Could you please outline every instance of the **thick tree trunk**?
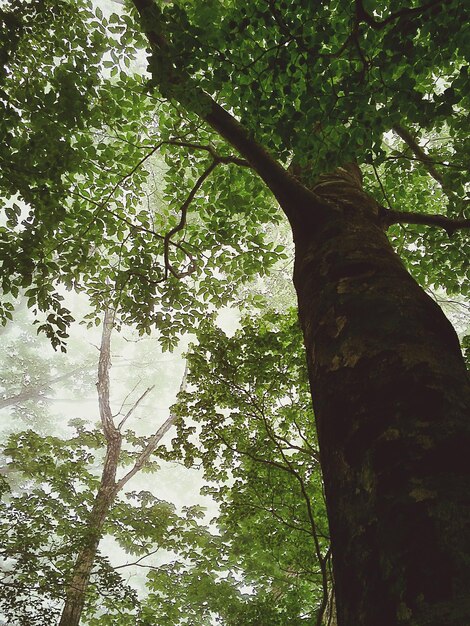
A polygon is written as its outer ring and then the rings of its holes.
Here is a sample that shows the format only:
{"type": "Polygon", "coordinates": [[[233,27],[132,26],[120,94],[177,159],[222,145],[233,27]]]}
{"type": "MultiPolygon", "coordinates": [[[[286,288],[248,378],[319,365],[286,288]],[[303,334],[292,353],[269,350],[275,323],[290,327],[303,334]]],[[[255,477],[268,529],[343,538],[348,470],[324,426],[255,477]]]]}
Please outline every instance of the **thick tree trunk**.
{"type": "Polygon", "coordinates": [[[95,560],[98,547],[102,534],[102,530],[110,508],[116,496],[117,490],[115,479],[121,447],[121,434],[117,434],[112,442],[108,442],[108,446],[101,481],[90,516],[86,525],[86,533],[81,550],[77,557],[74,567],[72,577],[67,587],[65,603],[62,612],[59,626],[78,626],[84,606],[86,592],[95,560]]]}
{"type": "Polygon", "coordinates": [[[314,191],[332,206],[328,217],[323,213],[322,223],[310,228],[308,210],[302,206],[303,218],[293,225],[296,250],[294,280],[298,296],[300,318],[304,334],[326,492],[331,535],[339,626],[467,626],[470,622],[470,400],[469,381],[454,330],[436,303],[423,291],[405,269],[380,226],[375,202],[361,190],[359,171],[352,166],[320,180],[314,191]]]}

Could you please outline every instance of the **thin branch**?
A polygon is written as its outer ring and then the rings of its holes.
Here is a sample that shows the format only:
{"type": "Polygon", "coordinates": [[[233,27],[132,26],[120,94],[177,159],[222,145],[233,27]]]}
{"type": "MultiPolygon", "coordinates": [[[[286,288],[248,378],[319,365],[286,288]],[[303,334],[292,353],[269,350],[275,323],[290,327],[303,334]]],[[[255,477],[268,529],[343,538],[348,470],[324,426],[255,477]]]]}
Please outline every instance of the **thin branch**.
{"type": "Polygon", "coordinates": [[[418,143],[409,130],[400,125],[394,125],[393,128],[394,132],[406,143],[416,157],[425,167],[429,174],[438,182],[442,189],[448,193],[449,190],[446,191],[445,184],[442,175],[438,172],[434,166],[434,162],[418,143]]]}
{"type": "Polygon", "coordinates": [[[139,397],[120,422],[117,427],[118,430],[121,431],[122,427],[129,417],[130,417],[137,407],[141,402],[147,395],[149,393],[153,390],[155,386],[153,385],[145,390],[143,394],[139,397]]]}
{"type": "Polygon", "coordinates": [[[196,150],[200,150],[208,152],[214,159],[221,163],[228,164],[232,163],[238,165],[242,167],[246,167],[251,168],[250,163],[244,159],[230,155],[228,156],[223,156],[219,155],[211,145],[198,144],[196,143],[177,140],[168,140],[162,143],[167,145],[171,145],[190,148],[196,150]]]}
{"type": "Polygon", "coordinates": [[[381,190],[383,196],[390,210],[391,209],[392,211],[392,207],[381,180],[374,162],[372,162],[372,165],[374,172],[375,177],[378,183],[381,190]]]}
{"type": "MultiPolygon", "coordinates": [[[[190,275],[194,270],[193,255],[180,243],[171,240],[172,235],[183,229],[186,224],[187,212],[190,204],[198,190],[204,181],[218,164],[233,164],[244,167],[251,167],[248,161],[231,155],[219,155],[212,146],[177,140],[168,140],[160,142],[146,155],[123,177],[113,187],[104,201],[98,202],[78,192],[72,190],[72,194],[94,204],[97,208],[94,218],[103,210],[129,226],[131,230],[148,233],[164,241],[165,274],[160,280],[151,280],[146,276],[147,281],[152,284],[158,284],[167,279],[169,273],[178,278],[190,275]],[[179,224],[172,229],[164,236],[144,226],[136,224],[129,219],[106,206],[113,194],[121,183],[130,176],[153,154],[163,145],[170,145],[206,151],[213,157],[213,162],[199,178],[180,209],[181,217],[179,224]],[[183,272],[176,271],[169,259],[169,246],[177,247],[189,260],[189,269],[183,272]]],[[[135,270],[129,270],[129,275],[140,275],[135,270]]]]}
{"type": "MultiPolygon", "coordinates": [[[[169,272],[177,278],[181,278],[193,272],[194,268],[191,262],[189,269],[185,272],[177,272],[173,267],[169,259],[169,247],[172,236],[178,232],[184,229],[187,219],[187,212],[189,207],[197,192],[204,182],[221,161],[214,159],[210,165],[206,169],[199,177],[180,209],[180,222],[165,235],[164,244],[165,279],[167,277],[169,272]]],[[[192,256],[188,252],[187,254],[192,262],[192,256]]]]}
{"type": "MultiPolygon", "coordinates": [[[[127,394],[123,400],[120,407],[118,412],[114,415],[113,414],[113,419],[119,415],[122,415],[123,408],[126,403],[128,399],[135,391],[139,385],[140,384],[140,380],[135,383],[135,384],[131,391],[127,393],[127,394]]],[[[124,341],[130,341],[125,338],[123,336],[124,341]]],[[[121,360],[121,364],[123,363],[121,360]]]]}
{"type": "Polygon", "coordinates": [[[307,513],[311,528],[311,535],[313,539],[317,558],[320,567],[322,579],[322,601],[317,615],[316,626],[321,626],[325,610],[327,606],[328,598],[328,579],[326,565],[326,556],[322,557],[316,522],[312,507],[311,500],[306,488],[304,480],[297,470],[286,456],[282,448],[277,440],[277,436],[263,415],[263,418],[267,435],[278,449],[284,461],[294,477],[298,481],[302,495],[306,505],[307,513]]]}
{"type": "MultiPolygon", "coordinates": [[[[453,163],[442,161],[438,161],[429,157],[429,162],[432,164],[462,172],[466,171],[466,168],[462,166],[456,165],[453,163]]],[[[385,157],[385,160],[402,160],[417,161],[422,162],[422,159],[404,154],[400,153],[385,157]]]]}
{"type": "MultiPolygon", "coordinates": [[[[133,467],[116,483],[116,492],[119,492],[130,479],[144,466],[162,438],[174,424],[177,418],[176,414],[170,412],[170,415],[158,429],[149,439],[147,444],[141,452],[135,462],[133,467]]],[[[186,364],[179,392],[182,392],[186,390],[188,368],[186,364]]]]}
{"type": "Polygon", "coordinates": [[[141,561],[155,554],[160,550],[160,546],[153,550],[142,556],[135,561],[134,562],[128,563],[113,567],[114,570],[120,569],[132,566],[141,566],[154,569],[154,567],[153,566],[145,565],[141,565],[141,561]]]}

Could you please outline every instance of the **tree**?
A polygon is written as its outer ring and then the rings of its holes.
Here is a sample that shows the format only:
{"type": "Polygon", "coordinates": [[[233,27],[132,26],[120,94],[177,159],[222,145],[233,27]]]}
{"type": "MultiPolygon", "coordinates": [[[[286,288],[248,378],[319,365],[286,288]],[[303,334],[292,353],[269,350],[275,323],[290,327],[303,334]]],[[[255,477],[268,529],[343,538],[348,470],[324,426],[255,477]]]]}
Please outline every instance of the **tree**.
{"type": "MultiPolygon", "coordinates": [[[[277,252],[262,245],[262,224],[280,217],[268,202],[266,190],[271,191],[291,225],[295,246],[294,280],[306,350],[330,525],[339,624],[461,625],[470,619],[469,535],[467,526],[470,486],[466,453],[469,441],[469,385],[456,334],[438,306],[407,272],[392,243],[423,286],[435,285],[467,294],[468,225],[464,168],[468,25],[462,3],[337,2],[333,4],[257,2],[248,7],[233,2],[182,2],[154,4],[152,0],[133,0],[128,13],[107,18],[80,5],[67,13],[64,2],[46,10],[43,3],[13,2],[4,14],[4,78],[16,73],[17,79],[3,86],[4,171],[2,181],[8,221],[2,231],[3,291],[14,296],[23,287],[38,311],[50,311],[42,328],[62,348],[66,314],[53,285],[85,285],[96,307],[106,293],[126,321],[138,324],[143,333],[155,324],[170,348],[176,333],[204,316],[204,302],[227,301],[240,279],[272,262],[277,252]],[[165,192],[174,210],[138,208],[137,196],[146,174],[140,166],[160,150],[166,155],[165,192]],[[149,52],[150,81],[129,70],[144,34],[149,52]],[[19,225],[17,195],[28,204],[29,213],[19,225]],[[113,76],[100,76],[100,53],[113,76]],[[35,26],[32,52],[24,45],[35,26]],[[35,68],[24,80],[24,67],[35,68]]],[[[2,313],[9,318],[12,305],[7,299],[2,313]]]]}
{"type": "MultiPolygon", "coordinates": [[[[0,604],[3,616],[13,624],[46,624],[59,617],[58,604],[63,602],[59,622],[68,626],[78,625],[84,612],[90,620],[104,606],[109,605],[109,615],[123,614],[127,619],[135,619],[139,612],[139,604],[134,590],[127,584],[98,548],[104,533],[111,534],[127,553],[139,556],[138,562],[162,546],[166,549],[183,549],[185,542],[182,538],[188,525],[192,530],[193,512],[189,506],[185,515],[177,515],[174,506],[144,491],[123,493],[132,478],[141,471],[154,471],[158,468],[152,456],[162,438],[175,422],[177,415],[170,415],[150,437],[139,437],[127,426],[137,407],[153,388],[148,388],[124,414],[112,415],[110,403],[111,336],[115,312],[107,310],[104,315],[97,384],[100,414],[100,427],[91,429],[80,419],[71,420],[75,431],[72,437],[41,436],[32,430],[11,434],[4,451],[9,472],[23,482],[22,489],[11,489],[11,481],[2,480],[1,524],[5,538],[1,549],[0,604]],[[130,466],[122,472],[122,466],[130,466]]],[[[185,376],[181,388],[185,388],[185,376]]]]}
{"type": "MultiPolygon", "coordinates": [[[[114,320],[114,311],[106,310],[103,322],[103,329],[98,370],[98,379],[97,386],[102,430],[106,441],[106,450],[100,482],[82,534],[83,539],[69,579],[66,584],[65,601],[58,626],[78,626],[85,602],[88,585],[97,557],[98,546],[111,509],[118,495],[133,476],[150,464],[151,457],[162,438],[175,422],[176,416],[172,415],[161,425],[136,454],[131,469],[118,479],[117,473],[122,454],[122,446],[123,438],[122,429],[137,406],[152,389],[148,388],[116,426],[110,405],[109,386],[109,373],[111,358],[110,343],[114,320]]],[[[185,377],[183,379],[181,390],[185,389],[185,377]]]]}
{"type": "Polygon", "coordinates": [[[262,624],[311,623],[320,626],[328,623],[326,615],[331,613],[332,586],[328,528],[305,359],[296,310],[282,315],[270,310],[260,316],[244,318],[240,329],[230,338],[209,319],[198,331],[198,345],[192,345],[188,355],[188,380],[191,390],[179,394],[175,412],[179,414],[176,455],[185,459],[185,464],[202,463],[208,486],[205,490],[215,498],[221,508],[217,521],[230,567],[243,572],[243,581],[253,587],[252,597],[230,617],[230,610],[223,613],[224,623],[262,624]],[[200,426],[195,437],[191,425],[194,421],[200,426]]]}
{"type": "Polygon", "coordinates": [[[24,305],[16,310],[15,325],[7,327],[0,337],[0,349],[3,356],[0,380],[0,411],[9,408],[11,420],[22,425],[26,423],[33,429],[47,431],[48,406],[56,389],[62,385],[76,397],[83,397],[84,389],[91,378],[92,361],[85,356],[87,345],[75,339],[69,342],[70,349],[68,356],[55,354],[50,348],[50,344],[45,337],[32,334],[32,319],[24,305]]]}
{"type": "Polygon", "coordinates": [[[327,529],[304,356],[295,311],[281,317],[276,312],[245,320],[241,329],[230,339],[209,319],[199,331],[199,344],[192,347],[189,359],[192,392],[180,393],[181,401],[155,436],[139,438],[129,428],[136,402],[112,422],[120,422],[112,439],[105,433],[109,426],[108,387],[112,312],[106,313],[100,353],[99,394],[101,398],[101,423],[94,429],[80,419],[72,420],[73,433],[67,437],[41,436],[32,430],[11,434],[4,450],[9,470],[0,510],[0,526],[5,539],[0,552],[0,612],[9,624],[44,624],[61,619],[63,623],[83,622],[91,625],[160,623],[173,626],[190,621],[201,626],[212,625],[215,615],[221,624],[328,623],[324,612],[331,599],[327,529]],[[147,491],[125,493],[128,481],[141,469],[155,470],[155,462],[143,463],[142,451],[149,453],[153,447],[153,455],[168,460],[184,458],[185,466],[202,461],[210,487],[205,490],[217,499],[221,510],[206,528],[202,507],[186,506],[179,512],[147,491]],[[104,533],[112,537],[131,555],[129,564],[115,568],[96,543],[104,533]],[[148,571],[146,584],[138,598],[120,574],[133,564],[148,571]],[[180,432],[174,440],[175,450],[157,443],[163,431],[178,420],[180,432]],[[149,556],[171,550],[172,555],[157,566],[149,556]],[[203,426],[195,445],[192,435],[194,419],[203,426]],[[237,424],[242,415],[245,427],[242,431],[237,424]],[[113,480],[112,473],[117,470],[122,476],[113,480]],[[131,472],[121,466],[125,463],[133,468],[131,472]]]}

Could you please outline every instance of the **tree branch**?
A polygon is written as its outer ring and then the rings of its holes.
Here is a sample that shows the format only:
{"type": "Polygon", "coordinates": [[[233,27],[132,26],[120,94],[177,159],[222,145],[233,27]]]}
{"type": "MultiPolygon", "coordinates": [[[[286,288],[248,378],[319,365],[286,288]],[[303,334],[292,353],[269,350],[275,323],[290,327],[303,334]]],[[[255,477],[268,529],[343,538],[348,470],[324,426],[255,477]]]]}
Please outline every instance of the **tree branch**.
{"type": "Polygon", "coordinates": [[[57,382],[70,378],[76,373],[82,370],[82,367],[78,367],[63,374],[53,377],[46,381],[35,384],[24,386],[21,392],[4,398],[0,398],[0,409],[13,405],[17,405],[28,400],[39,397],[44,398],[41,392],[44,392],[57,382]]]}
{"type": "Polygon", "coordinates": [[[378,21],[364,9],[362,0],[355,0],[357,18],[362,22],[366,23],[375,30],[380,30],[384,28],[392,22],[404,17],[415,17],[421,15],[434,7],[438,7],[441,8],[442,0],[433,0],[419,7],[413,8],[405,8],[391,14],[386,18],[384,20],[378,21]]]}
{"type": "Polygon", "coordinates": [[[183,141],[177,140],[168,140],[161,143],[167,145],[171,145],[190,148],[196,150],[200,150],[208,152],[213,158],[213,159],[218,161],[219,163],[228,164],[232,163],[242,167],[251,167],[250,163],[246,160],[232,155],[226,156],[222,156],[218,154],[214,148],[210,145],[206,145],[183,141]]]}
{"type": "MultiPolygon", "coordinates": [[[[165,274],[165,280],[167,277],[169,272],[177,278],[181,278],[191,273],[194,269],[191,262],[189,269],[185,272],[177,272],[173,267],[169,259],[169,247],[172,236],[183,229],[186,224],[188,209],[197,192],[204,182],[221,161],[214,159],[204,172],[200,175],[180,209],[181,214],[179,223],[168,232],[164,238],[164,252],[165,274]]],[[[190,258],[192,262],[192,255],[186,253],[190,258]]]]}
{"type": "Polygon", "coordinates": [[[118,425],[117,430],[121,431],[122,427],[135,410],[137,407],[141,402],[147,395],[149,393],[154,389],[154,385],[150,386],[152,387],[147,388],[144,392],[136,401],[128,411],[118,425]]]}
{"type": "MultiPolygon", "coordinates": [[[[144,466],[162,438],[175,422],[177,418],[176,414],[170,412],[170,416],[165,421],[149,439],[147,444],[143,449],[136,460],[133,467],[116,483],[116,493],[120,491],[129,480],[144,466]]],[[[186,390],[187,373],[188,369],[186,364],[179,392],[182,392],[186,390]]]]}
{"type": "Polygon", "coordinates": [[[403,212],[394,210],[381,206],[380,209],[379,217],[383,225],[387,228],[393,224],[418,224],[443,228],[450,237],[458,230],[466,229],[470,229],[470,219],[466,218],[457,219],[449,218],[443,215],[435,214],[425,214],[410,212],[403,212]]]}
{"type": "Polygon", "coordinates": [[[417,158],[426,168],[428,172],[440,185],[442,189],[447,193],[450,191],[446,189],[445,184],[441,174],[435,169],[433,160],[429,157],[410,132],[409,130],[400,125],[394,125],[393,128],[394,132],[405,142],[417,158]]]}
{"type": "Polygon", "coordinates": [[[193,111],[244,157],[266,184],[283,207],[292,203],[292,195],[305,194],[314,199],[319,208],[323,205],[319,198],[291,176],[248,131],[239,121],[211,98],[184,69],[176,67],[172,59],[177,57],[173,52],[163,32],[163,26],[156,6],[152,0],[133,0],[133,4],[138,13],[143,31],[146,35],[155,59],[159,61],[158,76],[153,71],[153,77],[164,97],[173,98],[188,110],[193,111]]]}

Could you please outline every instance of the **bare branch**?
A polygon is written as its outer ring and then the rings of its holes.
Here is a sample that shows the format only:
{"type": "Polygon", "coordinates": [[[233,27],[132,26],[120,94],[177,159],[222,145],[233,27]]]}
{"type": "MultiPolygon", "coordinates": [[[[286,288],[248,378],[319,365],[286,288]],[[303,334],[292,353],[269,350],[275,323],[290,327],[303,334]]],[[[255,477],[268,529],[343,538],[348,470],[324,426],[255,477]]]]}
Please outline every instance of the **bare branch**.
{"type": "MultiPolygon", "coordinates": [[[[177,418],[177,414],[171,413],[167,419],[149,439],[147,444],[141,452],[134,464],[134,466],[116,483],[116,493],[120,491],[124,486],[145,464],[149,459],[151,455],[155,450],[158,444],[162,438],[174,424],[177,418]]],[[[185,391],[186,388],[187,374],[188,369],[186,364],[179,392],[185,391]]]]}
{"type": "Polygon", "coordinates": [[[393,224],[418,224],[443,228],[450,237],[458,230],[466,229],[470,229],[470,219],[466,218],[449,218],[443,215],[435,214],[426,214],[411,212],[403,212],[394,210],[381,206],[379,216],[383,225],[387,228],[393,224]]]}
{"type": "Polygon", "coordinates": [[[149,393],[153,390],[155,386],[153,385],[145,390],[143,394],[139,397],[123,418],[118,425],[117,430],[121,431],[122,427],[129,417],[130,417],[137,407],[141,402],[147,395],[149,393]]]}

